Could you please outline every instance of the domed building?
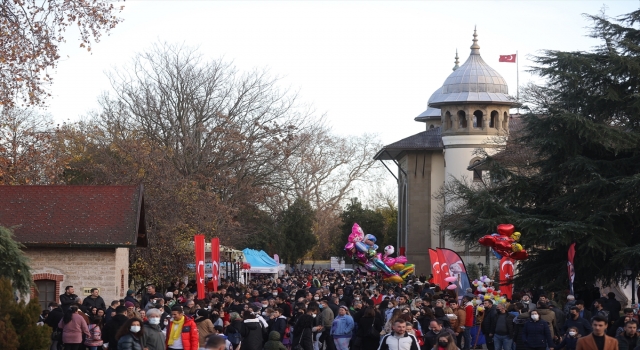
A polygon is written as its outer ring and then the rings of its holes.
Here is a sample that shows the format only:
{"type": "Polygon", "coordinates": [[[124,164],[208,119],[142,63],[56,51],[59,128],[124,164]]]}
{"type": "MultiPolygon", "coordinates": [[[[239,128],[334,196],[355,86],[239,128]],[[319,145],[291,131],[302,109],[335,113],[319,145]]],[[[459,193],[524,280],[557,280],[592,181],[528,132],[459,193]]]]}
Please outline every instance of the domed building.
{"type": "Polygon", "coordinates": [[[440,227],[438,218],[446,203],[433,197],[452,178],[467,181],[482,181],[481,171],[472,171],[468,168],[480,159],[475,153],[479,147],[489,152],[503,145],[498,140],[507,140],[498,136],[508,136],[510,124],[514,119],[509,113],[510,108],[516,106],[516,100],[508,95],[508,87],[503,77],[482,59],[475,29],[469,58],[460,66],[457,53],[453,72],[448,76],[443,85],[432,94],[428,101],[426,110],[413,120],[426,123],[426,130],[383,147],[374,158],[381,161],[393,161],[399,168],[396,177],[398,185],[398,251],[405,254],[410,262],[416,264],[416,274],[430,274],[429,248],[441,247],[457,251],[467,264],[485,261],[486,250],[473,251],[450,240],[440,227]]]}

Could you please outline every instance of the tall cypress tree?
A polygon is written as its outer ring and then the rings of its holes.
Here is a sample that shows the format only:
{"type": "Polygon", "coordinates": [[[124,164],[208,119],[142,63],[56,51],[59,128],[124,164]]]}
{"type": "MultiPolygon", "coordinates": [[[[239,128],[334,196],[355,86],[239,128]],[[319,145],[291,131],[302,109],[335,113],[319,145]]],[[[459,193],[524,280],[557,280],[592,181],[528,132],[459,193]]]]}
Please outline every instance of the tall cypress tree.
{"type": "Polygon", "coordinates": [[[640,10],[611,19],[604,14],[586,16],[593,21],[590,36],[601,41],[599,46],[590,51],[545,51],[534,59],[536,64],[532,71],[546,80],[545,85],[529,87],[530,113],[522,117],[524,126],[519,135],[511,135],[506,149],[493,157],[487,156],[486,166],[492,179],[479,187],[456,181],[446,189],[449,203],[455,203],[445,217],[445,227],[456,240],[473,243],[483,235],[493,233],[498,223],[513,223],[522,234],[521,243],[529,250],[531,257],[520,265],[516,281],[521,286],[545,286],[566,289],[568,281],[566,269],[567,251],[571,243],[577,243],[575,263],[577,287],[586,287],[597,281],[607,283],[626,279],[624,272],[626,266],[640,273],[640,150],[640,10]]]}

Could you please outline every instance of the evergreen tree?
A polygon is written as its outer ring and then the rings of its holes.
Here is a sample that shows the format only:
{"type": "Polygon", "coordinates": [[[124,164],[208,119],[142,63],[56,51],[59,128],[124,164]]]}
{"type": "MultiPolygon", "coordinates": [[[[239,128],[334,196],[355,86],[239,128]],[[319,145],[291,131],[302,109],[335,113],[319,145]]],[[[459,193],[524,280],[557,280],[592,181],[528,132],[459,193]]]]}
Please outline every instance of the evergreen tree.
{"type": "Polygon", "coordinates": [[[0,277],[4,277],[12,281],[13,287],[22,293],[29,293],[32,281],[28,259],[20,249],[24,247],[13,239],[13,234],[10,229],[0,226],[0,277]]]}
{"type": "Polygon", "coordinates": [[[571,243],[576,242],[575,272],[576,288],[592,286],[598,280],[605,283],[623,280],[625,266],[640,272],[640,120],[640,11],[612,19],[603,14],[586,17],[593,21],[590,36],[601,40],[602,44],[591,51],[566,52],[547,50],[534,59],[536,65],[532,70],[547,81],[543,86],[531,86],[528,90],[529,114],[523,116],[524,127],[520,135],[511,135],[506,149],[493,157],[487,156],[486,166],[492,179],[476,186],[457,181],[447,188],[448,203],[452,203],[445,217],[444,227],[458,241],[474,243],[483,235],[492,233],[499,223],[513,223],[522,234],[521,243],[532,255],[520,265],[515,281],[519,286],[545,286],[564,289],[568,288],[567,251],[571,243]]]}
{"type": "Polygon", "coordinates": [[[280,246],[282,250],[279,254],[285,263],[294,264],[301,262],[305,256],[317,243],[317,239],[313,231],[315,213],[309,202],[298,197],[293,204],[283,212],[280,219],[279,232],[281,242],[280,246]]]}
{"type": "Polygon", "coordinates": [[[14,290],[9,280],[3,277],[0,280],[0,349],[7,350],[41,350],[48,349],[50,345],[51,328],[47,326],[39,326],[36,324],[39,320],[40,308],[37,298],[33,298],[27,304],[24,301],[16,302],[14,296],[14,290]]]}

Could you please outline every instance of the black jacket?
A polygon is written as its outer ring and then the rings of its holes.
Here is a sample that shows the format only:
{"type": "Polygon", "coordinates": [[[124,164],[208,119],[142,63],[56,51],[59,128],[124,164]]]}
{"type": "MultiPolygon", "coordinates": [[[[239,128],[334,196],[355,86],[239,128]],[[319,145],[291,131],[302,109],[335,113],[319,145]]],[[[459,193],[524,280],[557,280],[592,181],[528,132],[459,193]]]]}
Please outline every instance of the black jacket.
{"type": "Polygon", "coordinates": [[[508,335],[510,337],[514,336],[513,335],[513,321],[515,317],[514,315],[505,312],[504,314],[496,313],[496,316],[492,321],[489,334],[496,334],[496,330],[498,321],[500,317],[504,317],[506,318],[505,323],[506,321],[506,334],[502,334],[504,335],[508,335]]]}
{"type": "Polygon", "coordinates": [[[69,306],[76,304],[76,301],[77,295],[73,294],[69,295],[65,294],[60,295],[59,300],[60,298],[60,303],[63,310],[67,310],[71,307],[69,306]]]}
{"type": "Polygon", "coordinates": [[[47,325],[53,329],[51,330],[56,330],[61,319],[63,318],[64,314],[63,310],[59,307],[55,308],[56,309],[51,310],[44,322],[47,325]]]}
{"type": "Polygon", "coordinates": [[[494,325],[496,321],[497,314],[497,310],[494,306],[489,309],[485,309],[484,313],[484,317],[481,324],[481,330],[484,335],[492,334],[492,325],[494,325]]]}
{"type": "Polygon", "coordinates": [[[118,331],[128,320],[127,316],[122,314],[117,314],[103,327],[102,334],[102,339],[105,343],[109,343],[109,350],[118,350],[117,341],[115,338],[118,331]]]}
{"type": "Polygon", "coordinates": [[[262,350],[264,342],[262,324],[258,319],[248,319],[243,321],[241,334],[242,336],[242,344],[241,346],[242,350],[262,350]]]}
{"type": "Polygon", "coordinates": [[[638,338],[639,338],[637,334],[634,338],[629,338],[625,336],[625,332],[623,332],[623,333],[615,337],[618,341],[618,350],[633,350],[639,345],[638,338]]]}
{"type": "Polygon", "coordinates": [[[562,334],[566,334],[566,333],[570,327],[575,327],[580,335],[583,336],[589,335],[592,331],[591,323],[585,319],[579,316],[577,320],[570,318],[566,320],[562,328],[562,334]]]}
{"type": "Polygon", "coordinates": [[[91,308],[95,307],[99,309],[105,310],[106,308],[103,298],[100,296],[96,297],[98,298],[93,298],[91,296],[84,298],[82,306],[83,305],[89,312],[91,312],[91,308]]]}

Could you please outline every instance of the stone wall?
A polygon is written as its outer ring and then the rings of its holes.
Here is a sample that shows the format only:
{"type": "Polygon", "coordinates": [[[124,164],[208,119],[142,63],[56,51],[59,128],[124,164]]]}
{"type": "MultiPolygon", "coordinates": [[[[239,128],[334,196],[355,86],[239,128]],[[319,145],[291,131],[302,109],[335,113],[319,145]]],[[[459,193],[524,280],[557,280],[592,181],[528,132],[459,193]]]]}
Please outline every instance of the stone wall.
{"type": "Polygon", "coordinates": [[[96,287],[100,289],[100,293],[108,307],[111,301],[120,298],[122,274],[124,275],[125,291],[128,280],[128,248],[113,249],[105,248],[28,248],[23,250],[31,262],[33,278],[44,279],[50,275],[62,276],[58,283],[60,294],[64,293],[65,286],[70,285],[74,286],[75,293],[82,298],[86,297],[83,293],[83,288],[89,288],[96,287]]]}

